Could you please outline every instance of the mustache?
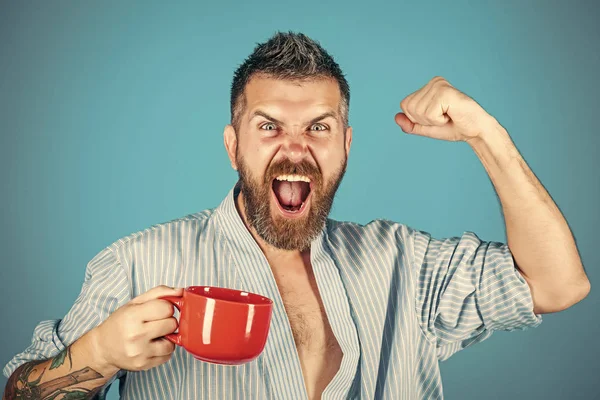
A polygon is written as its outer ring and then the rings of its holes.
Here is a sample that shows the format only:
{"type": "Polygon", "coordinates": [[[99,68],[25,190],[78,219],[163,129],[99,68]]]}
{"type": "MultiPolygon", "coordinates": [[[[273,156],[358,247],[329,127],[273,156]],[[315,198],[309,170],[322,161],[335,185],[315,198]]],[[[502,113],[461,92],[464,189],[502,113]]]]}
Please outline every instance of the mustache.
{"type": "Polygon", "coordinates": [[[322,183],[322,174],[319,168],[315,165],[306,160],[299,162],[293,162],[288,159],[285,159],[272,163],[268,168],[265,174],[265,183],[269,184],[276,176],[283,175],[302,175],[307,176],[318,183],[322,183]]]}

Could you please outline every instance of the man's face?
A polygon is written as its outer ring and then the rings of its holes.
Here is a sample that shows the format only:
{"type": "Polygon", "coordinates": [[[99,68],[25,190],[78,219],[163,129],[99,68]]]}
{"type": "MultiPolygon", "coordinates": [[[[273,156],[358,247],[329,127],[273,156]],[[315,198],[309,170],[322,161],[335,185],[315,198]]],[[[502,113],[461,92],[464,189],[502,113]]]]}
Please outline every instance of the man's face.
{"type": "Polygon", "coordinates": [[[289,250],[305,250],[320,231],[329,213],[335,193],[344,175],[352,135],[351,128],[345,129],[340,110],[341,96],[337,82],[331,78],[299,82],[282,80],[261,76],[252,77],[245,89],[245,108],[240,121],[237,134],[230,125],[225,130],[226,145],[233,167],[238,169],[247,220],[265,242],[277,248],[289,250]]]}

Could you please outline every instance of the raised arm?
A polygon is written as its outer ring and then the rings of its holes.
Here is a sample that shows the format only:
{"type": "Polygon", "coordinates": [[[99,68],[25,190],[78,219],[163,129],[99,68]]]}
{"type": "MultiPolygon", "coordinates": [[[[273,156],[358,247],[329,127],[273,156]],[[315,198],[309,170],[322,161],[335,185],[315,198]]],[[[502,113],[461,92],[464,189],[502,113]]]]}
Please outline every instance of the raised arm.
{"type": "Polygon", "coordinates": [[[448,141],[465,141],[472,147],[487,171],[501,202],[506,228],[508,245],[518,268],[529,285],[534,303],[534,312],[539,314],[561,311],[584,299],[590,291],[590,284],[585,272],[572,234],[565,219],[551,197],[523,159],[504,128],[475,101],[456,89],[442,77],[435,77],[424,87],[405,98],[401,103],[402,113],[396,114],[396,121],[404,132],[448,141]]]}

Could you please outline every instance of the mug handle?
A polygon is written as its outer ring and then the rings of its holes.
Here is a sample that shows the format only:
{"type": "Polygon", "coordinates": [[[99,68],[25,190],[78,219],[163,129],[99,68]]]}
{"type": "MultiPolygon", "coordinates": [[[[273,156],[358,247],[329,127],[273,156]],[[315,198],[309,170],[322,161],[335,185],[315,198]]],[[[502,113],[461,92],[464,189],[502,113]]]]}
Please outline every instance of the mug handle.
{"type": "MultiPolygon", "coordinates": [[[[182,296],[166,296],[159,298],[169,302],[175,306],[180,312],[184,305],[184,300],[182,296]]],[[[172,333],[164,336],[164,338],[179,346],[182,346],[182,341],[181,332],[176,333],[172,333]]]]}

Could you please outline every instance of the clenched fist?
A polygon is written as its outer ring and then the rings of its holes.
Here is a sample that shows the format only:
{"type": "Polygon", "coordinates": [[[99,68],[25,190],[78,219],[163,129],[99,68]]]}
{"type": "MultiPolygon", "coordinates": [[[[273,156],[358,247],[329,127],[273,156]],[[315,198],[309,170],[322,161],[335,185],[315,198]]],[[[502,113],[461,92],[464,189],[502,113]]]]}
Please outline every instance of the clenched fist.
{"type": "Polygon", "coordinates": [[[441,77],[434,77],[427,85],[406,97],[399,105],[403,112],[396,114],[395,120],[404,132],[449,141],[468,141],[478,137],[496,122],[477,102],[452,86],[448,81],[441,77]]]}
{"type": "Polygon", "coordinates": [[[178,325],[176,320],[173,316],[174,309],[172,304],[159,298],[166,296],[181,296],[184,289],[175,289],[164,286],[158,286],[133,299],[110,315],[104,322],[94,329],[96,351],[103,364],[119,369],[131,371],[146,370],[164,363],[168,361],[175,348],[174,344],[162,337],[174,332],[178,325]]]}

